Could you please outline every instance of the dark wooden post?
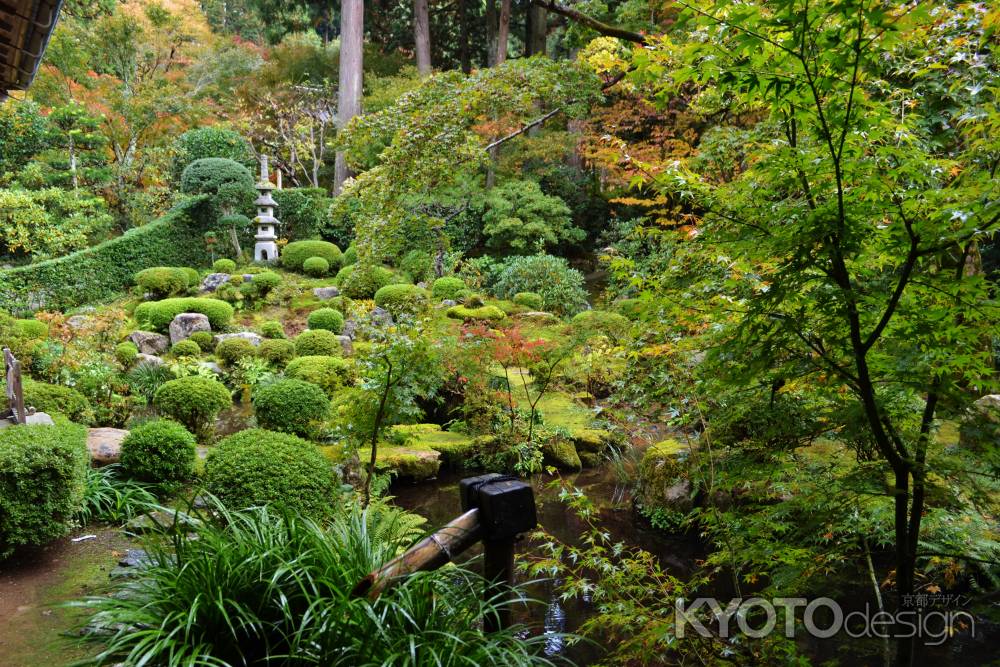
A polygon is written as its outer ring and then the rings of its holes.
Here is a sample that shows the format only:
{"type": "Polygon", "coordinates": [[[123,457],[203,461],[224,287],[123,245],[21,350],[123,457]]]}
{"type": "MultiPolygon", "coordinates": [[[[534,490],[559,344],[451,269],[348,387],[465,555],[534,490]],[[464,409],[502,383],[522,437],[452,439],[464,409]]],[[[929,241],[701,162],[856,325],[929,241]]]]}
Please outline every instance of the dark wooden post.
{"type": "Polygon", "coordinates": [[[5,366],[6,394],[14,424],[25,424],[27,416],[23,397],[23,393],[20,362],[15,358],[9,348],[3,348],[3,354],[5,366]]]}

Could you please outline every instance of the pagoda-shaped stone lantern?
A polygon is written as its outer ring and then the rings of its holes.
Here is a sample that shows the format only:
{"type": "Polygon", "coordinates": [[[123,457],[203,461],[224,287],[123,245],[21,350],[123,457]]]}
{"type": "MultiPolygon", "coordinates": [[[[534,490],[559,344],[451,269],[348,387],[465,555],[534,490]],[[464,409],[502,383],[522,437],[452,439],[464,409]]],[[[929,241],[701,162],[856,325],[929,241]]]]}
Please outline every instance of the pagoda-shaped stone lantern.
{"type": "Polygon", "coordinates": [[[276,187],[269,181],[267,155],[261,157],[260,181],[255,187],[260,193],[255,202],[258,214],[254,220],[258,230],[255,235],[254,262],[272,263],[278,261],[278,250],[276,229],[281,223],[274,217],[274,210],[277,206],[277,202],[271,197],[271,191],[276,187]]]}

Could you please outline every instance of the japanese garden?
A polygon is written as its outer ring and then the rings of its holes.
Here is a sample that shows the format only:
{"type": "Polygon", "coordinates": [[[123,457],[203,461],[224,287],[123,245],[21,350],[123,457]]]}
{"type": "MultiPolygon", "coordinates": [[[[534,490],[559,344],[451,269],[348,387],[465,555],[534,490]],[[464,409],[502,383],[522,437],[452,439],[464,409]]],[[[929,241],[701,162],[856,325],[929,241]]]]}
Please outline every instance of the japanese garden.
{"type": "Polygon", "coordinates": [[[127,666],[825,665],[901,667],[997,665],[1000,650],[1000,6],[947,0],[614,0],[3,0],[0,12],[0,667],[127,666]]]}

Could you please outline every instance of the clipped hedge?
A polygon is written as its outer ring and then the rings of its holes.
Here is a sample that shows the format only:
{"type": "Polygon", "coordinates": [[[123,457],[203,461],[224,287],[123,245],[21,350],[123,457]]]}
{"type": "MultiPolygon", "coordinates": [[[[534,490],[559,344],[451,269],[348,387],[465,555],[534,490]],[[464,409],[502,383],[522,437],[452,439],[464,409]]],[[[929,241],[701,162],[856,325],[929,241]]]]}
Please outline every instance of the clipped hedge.
{"type": "Polygon", "coordinates": [[[332,466],[312,443],[292,435],[259,429],[248,429],[224,438],[210,452],[205,463],[205,477],[206,489],[221,500],[228,508],[239,509],[257,506],[281,506],[294,514],[319,519],[329,517],[336,507],[338,480],[332,466]]]}
{"type": "Polygon", "coordinates": [[[340,356],[343,352],[343,348],[335,333],[321,329],[303,331],[295,340],[295,347],[297,356],[310,356],[314,355],[327,356],[340,356]]]}
{"type": "Polygon", "coordinates": [[[302,380],[292,379],[284,379],[259,387],[253,396],[253,404],[258,425],[266,429],[290,433],[301,436],[307,437],[315,431],[316,425],[326,417],[330,407],[330,402],[323,389],[317,385],[302,380]]]}
{"type": "Polygon", "coordinates": [[[281,252],[281,262],[284,267],[292,270],[301,271],[306,260],[312,257],[319,257],[326,260],[332,267],[340,266],[342,259],[342,254],[339,248],[334,244],[326,241],[315,240],[289,242],[281,252]]]}
{"type": "Polygon", "coordinates": [[[394,316],[406,314],[415,315],[427,309],[429,305],[429,296],[426,290],[415,285],[401,284],[392,284],[381,288],[374,294],[374,300],[376,305],[388,311],[394,316]]]}
{"type": "Polygon", "coordinates": [[[338,310],[331,308],[320,308],[311,312],[307,319],[307,324],[310,330],[325,330],[330,331],[336,334],[340,334],[343,330],[345,320],[343,314],[338,310]]]}
{"type": "MultiPolygon", "coordinates": [[[[75,422],[90,425],[94,419],[94,412],[88,399],[80,392],[75,389],[59,385],[50,384],[24,377],[22,385],[24,399],[26,407],[34,407],[37,411],[47,413],[51,415],[58,414],[64,415],[75,422]]],[[[6,384],[0,380],[0,407],[4,408],[8,407],[3,389],[6,384]]]]}
{"type": "Polygon", "coordinates": [[[222,410],[230,406],[232,401],[229,391],[221,382],[208,378],[195,375],[180,378],[166,382],[155,391],[153,402],[158,411],[180,422],[191,431],[197,434],[207,435],[216,416],[222,410]]]}
{"type": "Polygon", "coordinates": [[[345,267],[339,271],[333,281],[340,289],[343,295],[353,299],[365,299],[372,298],[379,289],[390,284],[405,282],[396,277],[393,271],[383,266],[376,266],[364,265],[356,263],[345,267]]]}
{"type": "Polygon", "coordinates": [[[190,312],[203,314],[208,317],[211,328],[215,331],[222,331],[230,322],[234,313],[233,306],[219,299],[196,297],[180,297],[139,304],[133,314],[134,319],[140,323],[161,332],[166,332],[170,323],[178,314],[190,312]]]}
{"type": "Polygon", "coordinates": [[[541,295],[534,292],[517,292],[512,298],[513,303],[530,309],[534,311],[538,311],[542,310],[544,303],[541,295]]]}
{"type": "Polygon", "coordinates": [[[56,417],[56,425],[19,425],[0,430],[0,560],[9,557],[19,546],[43,545],[66,534],[70,528],[72,517],[81,507],[89,458],[86,443],[87,428],[56,417]]]}
{"type": "Polygon", "coordinates": [[[295,347],[293,342],[286,339],[270,338],[262,340],[256,349],[256,354],[259,358],[263,359],[276,366],[283,367],[295,356],[295,347]]]}
{"type": "Polygon", "coordinates": [[[307,259],[303,262],[302,269],[307,275],[314,277],[320,277],[328,273],[331,264],[325,259],[321,257],[315,256],[307,259]]]}
{"type": "Polygon", "coordinates": [[[154,420],[140,425],[131,430],[122,442],[120,459],[123,470],[132,478],[151,483],[180,482],[190,478],[193,474],[196,456],[196,442],[194,436],[179,423],[169,420],[154,420]]]}
{"type": "Polygon", "coordinates": [[[0,272],[0,310],[17,313],[42,309],[65,310],[88,303],[107,300],[127,290],[135,274],[145,268],[167,264],[177,266],[206,266],[209,259],[202,235],[213,225],[216,214],[208,196],[197,196],[180,203],[160,218],[93,247],[58,258],[0,272]]]}

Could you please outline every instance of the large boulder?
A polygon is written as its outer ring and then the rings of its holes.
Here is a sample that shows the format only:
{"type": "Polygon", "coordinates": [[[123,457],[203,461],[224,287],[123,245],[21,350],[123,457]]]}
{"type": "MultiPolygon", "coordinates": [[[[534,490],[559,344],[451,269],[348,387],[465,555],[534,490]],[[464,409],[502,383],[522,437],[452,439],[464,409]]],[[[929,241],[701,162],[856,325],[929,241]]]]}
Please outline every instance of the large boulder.
{"type": "Polygon", "coordinates": [[[120,459],[121,443],[129,433],[128,430],[113,428],[93,428],[88,430],[87,441],[87,446],[90,453],[92,465],[96,467],[117,463],[120,459]]]}
{"type": "Polygon", "coordinates": [[[1000,449],[1000,394],[993,394],[984,396],[975,401],[963,417],[960,428],[959,445],[963,448],[976,452],[985,452],[991,449],[1000,449]]]}
{"type": "Polygon", "coordinates": [[[336,287],[330,286],[328,287],[317,287],[313,289],[313,293],[316,298],[323,301],[339,296],[341,291],[336,287]]]}
{"type": "Polygon", "coordinates": [[[129,340],[134,343],[141,354],[152,355],[159,355],[164,353],[170,347],[170,341],[168,337],[158,333],[138,330],[133,332],[129,335],[129,340]]]}
{"type": "Polygon", "coordinates": [[[209,320],[206,315],[199,313],[180,313],[174,317],[169,326],[169,333],[171,345],[175,344],[190,337],[192,333],[203,331],[210,332],[211,328],[209,320]]]}
{"type": "Polygon", "coordinates": [[[228,273],[210,273],[202,280],[201,287],[201,291],[206,292],[214,292],[222,286],[230,281],[231,277],[228,273]]]}
{"type": "Polygon", "coordinates": [[[158,356],[140,353],[137,357],[135,365],[137,367],[144,365],[156,366],[160,366],[164,365],[164,361],[158,356]]]}
{"type": "Polygon", "coordinates": [[[644,454],[639,467],[639,482],[635,500],[645,515],[649,516],[660,510],[681,514],[689,512],[693,505],[687,462],[689,451],[688,447],[674,439],[668,439],[650,446],[644,454]]]}
{"type": "Polygon", "coordinates": [[[213,339],[216,345],[224,340],[231,338],[243,338],[249,341],[255,347],[259,346],[263,338],[263,337],[256,333],[247,331],[214,335],[213,339]]]}
{"type": "Polygon", "coordinates": [[[579,454],[575,445],[571,440],[559,437],[553,437],[544,443],[542,447],[545,462],[556,467],[561,470],[572,471],[578,471],[582,469],[582,463],[579,454]]]}

